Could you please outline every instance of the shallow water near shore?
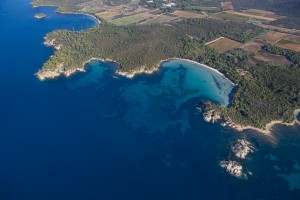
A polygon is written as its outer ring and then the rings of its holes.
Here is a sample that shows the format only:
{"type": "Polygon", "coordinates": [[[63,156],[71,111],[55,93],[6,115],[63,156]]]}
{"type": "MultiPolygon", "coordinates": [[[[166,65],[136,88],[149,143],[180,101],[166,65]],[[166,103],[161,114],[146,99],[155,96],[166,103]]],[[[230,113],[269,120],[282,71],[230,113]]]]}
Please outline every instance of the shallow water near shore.
{"type": "Polygon", "coordinates": [[[5,0],[0,2],[0,22],[2,29],[0,33],[2,39],[0,69],[0,200],[42,200],[91,199],[117,200],[190,199],[299,199],[300,191],[298,180],[300,172],[300,126],[290,127],[279,125],[274,127],[274,137],[270,138],[253,131],[237,132],[229,128],[204,122],[202,115],[195,107],[205,99],[227,106],[231,85],[219,77],[211,77],[211,73],[199,71],[188,67],[178,61],[165,63],[164,67],[152,75],[138,75],[132,79],[116,75],[117,65],[111,62],[106,63],[94,61],[89,64],[85,73],[78,73],[71,77],[41,82],[33,75],[52,54],[53,50],[43,45],[43,37],[49,32],[56,29],[82,30],[96,24],[91,17],[80,15],[63,15],[54,12],[55,8],[46,7],[32,8],[27,0],[5,0]],[[244,138],[253,143],[257,151],[244,161],[240,161],[247,170],[253,173],[246,181],[231,176],[219,167],[219,161],[229,157],[229,144],[239,138],[244,138]],[[49,17],[38,21],[34,14],[43,12],[49,17]]]}

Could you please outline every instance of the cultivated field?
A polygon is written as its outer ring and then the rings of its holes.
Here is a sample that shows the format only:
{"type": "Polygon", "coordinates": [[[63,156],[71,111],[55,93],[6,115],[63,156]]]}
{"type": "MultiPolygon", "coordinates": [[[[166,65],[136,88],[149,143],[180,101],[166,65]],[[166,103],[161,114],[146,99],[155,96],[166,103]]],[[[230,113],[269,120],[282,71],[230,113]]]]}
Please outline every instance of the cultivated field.
{"type": "Polygon", "coordinates": [[[274,31],[270,31],[263,34],[255,40],[257,43],[264,44],[271,44],[282,48],[289,49],[296,51],[300,51],[300,36],[292,35],[284,33],[282,33],[274,31]]]}
{"type": "Polygon", "coordinates": [[[155,15],[155,16],[139,22],[138,24],[142,25],[145,24],[149,24],[162,23],[166,23],[172,21],[179,18],[163,14],[159,14],[161,15],[155,15]]]}
{"type": "Polygon", "coordinates": [[[259,37],[259,39],[260,39],[266,42],[267,43],[274,44],[278,42],[280,40],[286,37],[287,35],[288,34],[273,31],[269,31],[259,37]]]}
{"type": "Polygon", "coordinates": [[[218,39],[211,43],[208,43],[208,46],[217,50],[221,53],[223,53],[229,50],[230,50],[241,47],[243,44],[227,38],[221,38],[219,39],[218,39]]]}
{"type": "Polygon", "coordinates": [[[184,8],[184,9],[188,11],[188,10],[201,11],[220,11],[220,8],[218,7],[212,7],[198,6],[192,6],[184,8]]]}
{"type": "Polygon", "coordinates": [[[171,14],[173,14],[173,15],[184,18],[203,18],[204,16],[205,15],[190,12],[178,10],[177,10],[171,14]]]}
{"type": "Polygon", "coordinates": [[[236,15],[238,15],[246,17],[249,19],[254,19],[252,18],[266,21],[273,21],[277,20],[276,18],[268,17],[259,15],[249,14],[248,14],[244,12],[229,11],[225,11],[225,12],[230,13],[236,15]]]}
{"type": "Polygon", "coordinates": [[[220,19],[234,21],[241,22],[243,23],[249,20],[249,18],[244,16],[239,15],[235,15],[228,12],[229,13],[225,12],[221,12],[210,16],[211,18],[215,18],[220,19]]]}
{"type": "Polygon", "coordinates": [[[286,33],[296,34],[300,34],[300,30],[296,29],[289,29],[276,26],[269,25],[263,24],[261,24],[257,25],[263,28],[271,30],[278,31],[286,33]]]}
{"type": "Polygon", "coordinates": [[[259,43],[254,42],[250,41],[252,42],[248,42],[241,47],[242,48],[246,50],[247,51],[254,53],[259,53],[257,52],[261,51],[263,45],[259,43]]]}
{"type": "Polygon", "coordinates": [[[223,10],[233,10],[234,8],[232,2],[221,2],[221,6],[223,10]]]}
{"type": "Polygon", "coordinates": [[[257,14],[266,15],[275,15],[275,13],[270,11],[263,10],[257,9],[249,9],[247,10],[246,11],[246,12],[257,13],[257,14]]]}
{"type": "Polygon", "coordinates": [[[256,59],[270,63],[272,65],[276,66],[287,65],[291,64],[291,62],[283,56],[271,54],[269,53],[263,52],[262,49],[263,44],[258,43],[256,42],[252,42],[252,41],[245,44],[240,48],[242,48],[247,51],[250,52],[254,53],[256,59]]]}
{"type": "Polygon", "coordinates": [[[264,61],[269,63],[274,66],[290,65],[292,63],[285,57],[280,55],[276,55],[263,52],[259,52],[259,53],[255,55],[255,57],[256,59],[264,61]]]}
{"type": "Polygon", "coordinates": [[[120,13],[116,11],[104,11],[106,12],[101,12],[94,14],[100,18],[109,21],[107,20],[111,20],[118,15],[120,15],[120,13]]]}
{"type": "Polygon", "coordinates": [[[284,38],[287,40],[288,40],[300,43],[300,36],[293,35],[289,35],[289,34],[284,38]]]}
{"type": "Polygon", "coordinates": [[[133,15],[127,16],[126,16],[116,19],[108,21],[116,25],[120,26],[124,25],[128,25],[136,23],[147,20],[147,19],[152,18],[156,15],[151,14],[148,12],[144,13],[141,13],[133,15]]]}
{"type": "Polygon", "coordinates": [[[275,44],[277,46],[283,48],[292,50],[296,51],[300,51],[300,43],[296,41],[286,40],[288,39],[283,39],[281,40],[275,44]]]}

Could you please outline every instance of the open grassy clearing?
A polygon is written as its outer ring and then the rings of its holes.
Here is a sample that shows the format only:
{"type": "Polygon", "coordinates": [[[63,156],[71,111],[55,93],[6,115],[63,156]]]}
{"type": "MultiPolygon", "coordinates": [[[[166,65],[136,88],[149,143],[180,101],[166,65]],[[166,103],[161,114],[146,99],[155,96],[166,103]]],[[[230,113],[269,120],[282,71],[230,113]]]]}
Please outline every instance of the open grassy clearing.
{"type": "Polygon", "coordinates": [[[233,40],[226,38],[223,38],[219,39],[207,45],[210,47],[215,49],[221,53],[223,53],[230,50],[241,47],[242,45],[242,43],[237,42],[233,40]]]}

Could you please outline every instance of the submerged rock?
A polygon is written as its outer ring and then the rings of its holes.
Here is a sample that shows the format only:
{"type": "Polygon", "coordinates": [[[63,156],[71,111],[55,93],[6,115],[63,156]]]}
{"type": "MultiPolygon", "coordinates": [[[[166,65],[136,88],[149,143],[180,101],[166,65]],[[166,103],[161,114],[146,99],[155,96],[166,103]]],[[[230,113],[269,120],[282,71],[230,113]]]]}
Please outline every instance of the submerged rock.
{"type": "Polygon", "coordinates": [[[234,143],[231,147],[231,149],[235,156],[242,159],[245,159],[246,157],[249,153],[253,153],[254,152],[254,148],[251,144],[251,143],[247,141],[242,139],[238,139],[236,143],[234,143]]]}
{"type": "Polygon", "coordinates": [[[235,161],[229,160],[227,161],[222,161],[220,162],[220,166],[225,169],[228,173],[236,177],[241,178],[246,178],[247,176],[244,172],[243,174],[243,169],[242,165],[235,161]]]}

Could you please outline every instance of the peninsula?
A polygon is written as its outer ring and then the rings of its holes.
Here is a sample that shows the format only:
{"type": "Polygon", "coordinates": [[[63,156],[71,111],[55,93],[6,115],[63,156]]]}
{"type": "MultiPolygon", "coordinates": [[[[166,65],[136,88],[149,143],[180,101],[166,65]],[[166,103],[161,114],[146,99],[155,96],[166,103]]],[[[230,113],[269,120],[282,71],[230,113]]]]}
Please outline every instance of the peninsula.
{"type": "MultiPolygon", "coordinates": [[[[273,122],[291,123],[295,120],[294,111],[300,108],[300,55],[297,51],[298,36],[287,33],[279,33],[266,30],[251,21],[246,23],[241,19],[245,19],[244,15],[215,11],[207,11],[208,15],[203,17],[199,15],[188,15],[187,11],[181,12],[174,12],[173,10],[152,8],[143,1],[134,9],[98,11],[97,9],[115,8],[119,6],[99,1],[92,13],[89,2],[84,0],[79,4],[71,4],[66,1],[44,0],[36,0],[33,5],[49,4],[59,6],[60,11],[88,13],[100,18],[102,22],[99,26],[80,32],[60,30],[49,33],[45,38],[45,45],[52,46],[56,49],[54,54],[35,75],[42,80],[54,78],[61,75],[68,76],[77,71],[83,71],[86,63],[93,59],[112,60],[120,64],[121,69],[119,73],[128,75],[145,71],[150,72],[155,70],[163,60],[167,60],[171,58],[179,58],[192,60],[209,66],[219,71],[237,85],[236,90],[232,97],[232,104],[228,107],[224,107],[210,103],[207,103],[205,112],[212,110],[226,120],[232,127],[241,129],[251,127],[265,129],[266,124],[273,122]],[[281,42],[287,38],[292,45],[281,42]],[[227,15],[236,15],[233,17],[229,19],[227,15]],[[127,12],[128,16],[120,12],[127,12]]],[[[282,19],[274,14],[273,18],[282,19]]],[[[126,3],[133,7],[133,3],[126,3]]],[[[175,5],[173,9],[179,9],[175,5]]],[[[198,13],[194,9],[193,13],[198,13]]]]}

